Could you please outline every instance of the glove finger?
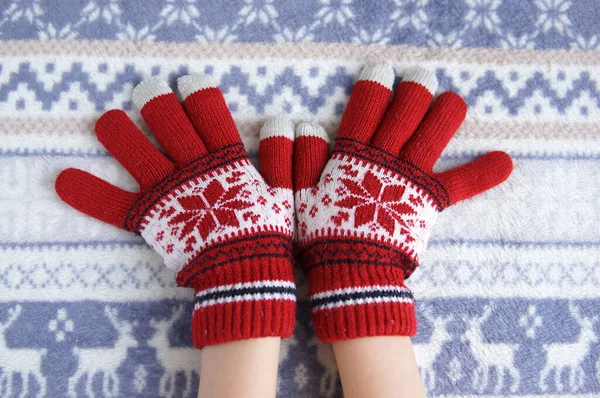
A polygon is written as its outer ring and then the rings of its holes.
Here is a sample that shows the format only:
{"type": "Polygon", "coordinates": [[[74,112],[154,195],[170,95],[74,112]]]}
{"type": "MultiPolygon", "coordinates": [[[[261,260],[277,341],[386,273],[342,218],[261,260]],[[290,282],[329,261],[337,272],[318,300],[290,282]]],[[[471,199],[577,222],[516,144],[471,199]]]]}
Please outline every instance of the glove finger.
{"type": "Polygon", "coordinates": [[[372,145],[397,156],[404,145],[414,133],[426,112],[433,99],[433,95],[437,87],[437,79],[434,74],[422,68],[416,67],[407,71],[397,88],[391,105],[386,113],[381,125],[372,141],[372,145]]]}
{"type": "Polygon", "coordinates": [[[449,195],[451,204],[464,200],[493,188],[506,180],[513,170],[513,163],[509,155],[504,152],[499,151],[495,151],[486,154],[467,164],[445,172],[437,174],[436,178],[445,188],[449,195]]]}
{"type": "Polygon", "coordinates": [[[143,134],[131,120],[126,113],[120,110],[112,110],[103,114],[96,123],[95,127],[97,138],[113,156],[134,178],[140,186],[141,191],[147,189],[173,172],[174,166],[143,134]]]}
{"type": "Polygon", "coordinates": [[[286,116],[277,116],[267,120],[260,132],[259,155],[259,163],[260,171],[267,183],[272,187],[292,189],[292,161],[294,141],[294,125],[286,116]]]}
{"type": "Polygon", "coordinates": [[[317,124],[301,123],[296,128],[296,139],[294,151],[294,190],[297,191],[311,187],[316,186],[329,159],[329,139],[323,128],[317,124]]]}
{"type": "Polygon", "coordinates": [[[134,88],[132,98],[134,102],[159,144],[177,164],[185,165],[208,153],[200,138],[194,129],[178,99],[166,82],[159,78],[154,77],[144,80],[134,88]]]}
{"type": "Polygon", "coordinates": [[[230,145],[242,143],[241,139],[221,91],[213,81],[207,76],[198,74],[185,76],[178,78],[178,87],[186,112],[197,132],[201,138],[209,152],[213,152],[230,145]]]}
{"type": "Polygon", "coordinates": [[[406,160],[429,172],[432,170],[433,166],[450,140],[463,122],[465,118],[467,110],[467,106],[464,100],[458,94],[451,92],[445,92],[438,97],[413,136],[410,139],[402,151],[401,157],[406,160]]]}
{"type": "Polygon", "coordinates": [[[390,100],[395,76],[391,65],[385,63],[369,64],[362,70],[356,83],[352,91],[349,101],[341,121],[337,139],[352,139],[363,143],[368,144],[382,119],[390,100]]]}
{"type": "Polygon", "coordinates": [[[121,189],[85,171],[73,168],[69,168],[62,171],[57,177],[55,183],[55,189],[59,197],[65,202],[77,210],[94,218],[125,230],[125,220],[138,194],[121,189]]]}

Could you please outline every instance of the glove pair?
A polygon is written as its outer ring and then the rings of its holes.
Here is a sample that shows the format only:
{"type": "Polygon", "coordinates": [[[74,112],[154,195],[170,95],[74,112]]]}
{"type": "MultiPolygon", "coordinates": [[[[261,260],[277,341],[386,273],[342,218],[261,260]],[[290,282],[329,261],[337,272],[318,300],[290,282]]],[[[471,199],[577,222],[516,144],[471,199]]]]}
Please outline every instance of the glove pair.
{"type": "Polygon", "coordinates": [[[325,342],[375,335],[413,335],[416,331],[413,295],[404,283],[416,267],[438,212],[455,203],[489,189],[505,180],[513,170],[510,157],[502,152],[491,152],[468,164],[439,174],[432,171],[433,165],[466,116],[466,104],[458,95],[449,92],[440,95],[430,108],[437,85],[436,76],[420,68],[409,70],[397,87],[395,97],[390,103],[395,75],[390,64],[373,64],[364,68],[352,92],[331,157],[327,135],[319,125],[303,123],[295,128],[291,121],[281,116],[268,120],[260,132],[259,171],[252,166],[220,89],[205,75],[182,76],[177,82],[183,105],[165,82],[153,77],[143,81],[133,90],[133,100],[166,156],[149,141],[122,110],[111,110],[100,117],[95,126],[97,138],[139,183],[140,193],[125,191],[77,168],[64,170],[56,179],[56,190],[61,199],[79,211],[120,228],[140,234],[175,273],[178,285],[195,289],[195,304],[192,322],[193,343],[197,348],[243,339],[276,336],[284,338],[292,334],[295,322],[295,297],[293,245],[297,245],[308,279],[313,319],[318,337],[325,342]]]}

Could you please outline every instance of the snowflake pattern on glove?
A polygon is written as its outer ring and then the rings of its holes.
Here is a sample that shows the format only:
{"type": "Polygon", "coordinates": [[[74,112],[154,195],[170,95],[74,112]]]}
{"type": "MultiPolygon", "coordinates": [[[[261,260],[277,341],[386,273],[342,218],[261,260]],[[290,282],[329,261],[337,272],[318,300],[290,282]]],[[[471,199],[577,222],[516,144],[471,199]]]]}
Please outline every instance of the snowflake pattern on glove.
{"type": "Polygon", "coordinates": [[[269,187],[255,169],[247,162],[241,162],[187,181],[161,198],[145,216],[141,233],[143,238],[163,257],[167,266],[178,271],[208,246],[248,232],[276,232],[291,236],[292,232],[291,190],[269,187]],[[280,216],[282,211],[286,213],[285,217],[280,216]]]}
{"type": "Polygon", "coordinates": [[[297,192],[299,235],[302,245],[327,234],[329,230],[338,236],[361,236],[391,244],[411,254],[413,260],[418,260],[418,254],[425,249],[433,225],[437,217],[438,211],[435,203],[422,189],[394,171],[372,163],[338,154],[328,163],[318,187],[297,192]]]}
{"type": "Polygon", "coordinates": [[[180,197],[176,200],[183,210],[176,213],[169,219],[168,224],[175,227],[173,231],[179,230],[179,238],[180,240],[190,235],[196,229],[200,236],[204,239],[220,225],[224,226],[239,227],[239,222],[236,213],[237,210],[243,210],[253,206],[253,204],[243,199],[239,192],[248,184],[246,183],[231,186],[227,191],[219,181],[213,180],[204,189],[196,188],[197,193],[190,195],[180,197]]]}
{"type": "Polygon", "coordinates": [[[415,215],[416,211],[411,205],[400,201],[406,189],[404,185],[388,185],[384,187],[383,182],[376,176],[371,171],[367,171],[362,181],[358,182],[350,178],[340,178],[339,180],[347,189],[348,195],[335,203],[336,206],[348,209],[354,209],[355,213],[355,218],[354,227],[356,228],[366,224],[370,224],[374,230],[379,226],[385,229],[390,235],[394,234],[397,222],[402,231],[407,231],[407,225],[403,219],[403,215],[415,215]]]}

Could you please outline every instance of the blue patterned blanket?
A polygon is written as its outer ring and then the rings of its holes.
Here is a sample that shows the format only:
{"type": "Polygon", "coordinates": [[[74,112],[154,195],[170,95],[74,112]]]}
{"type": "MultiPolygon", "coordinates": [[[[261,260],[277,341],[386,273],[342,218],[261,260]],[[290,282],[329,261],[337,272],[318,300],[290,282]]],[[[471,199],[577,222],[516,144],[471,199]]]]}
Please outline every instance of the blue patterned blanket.
{"type": "MultiPolygon", "coordinates": [[[[83,0],[79,1],[5,0],[0,1],[0,397],[195,397],[200,355],[190,345],[191,292],[176,288],[173,276],[139,238],[82,216],[59,201],[52,188],[55,175],[68,165],[86,169],[124,188],[136,190],[135,183],[94,138],[93,122],[105,109],[122,108],[141,121],[131,102],[131,88],[145,77],[155,75],[171,81],[188,72],[205,72],[219,81],[250,153],[256,153],[259,126],[268,116],[283,112],[298,120],[319,120],[333,137],[353,83],[363,63],[373,59],[393,62],[399,74],[415,63],[437,72],[441,90],[454,90],[466,99],[470,107],[466,122],[437,165],[439,170],[463,163],[492,148],[509,151],[517,167],[507,183],[477,199],[452,207],[441,215],[422,265],[408,282],[417,297],[420,329],[414,340],[418,362],[430,397],[600,397],[600,116],[600,3],[594,0],[402,0],[362,1],[342,0],[298,1],[250,0],[223,2],[83,0]]],[[[279,397],[342,397],[341,386],[330,347],[317,342],[311,326],[303,273],[299,271],[300,305],[295,336],[283,342],[279,384],[279,397]]]]}

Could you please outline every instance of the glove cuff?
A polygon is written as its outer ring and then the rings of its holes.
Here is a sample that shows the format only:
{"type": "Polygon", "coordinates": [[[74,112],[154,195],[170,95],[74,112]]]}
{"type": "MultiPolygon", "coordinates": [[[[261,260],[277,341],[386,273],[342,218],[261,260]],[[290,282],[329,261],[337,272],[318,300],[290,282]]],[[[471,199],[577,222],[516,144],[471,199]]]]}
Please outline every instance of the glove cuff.
{"type": "Polygon", "coordinates": [[[254,338],[278,336],[284,338],[289,337],[293,332],[295,321],[296,295],[289,237],[274,235],[268,236],[251,237],[211,248],[204,252],[177,275],[177,281],[182,286],[194,288],[196,292],[194,312],[192,322],[192,340],[197,348],[239,340],[254,338]]]}
{"type": "Polygon", "coordinates": [[[415,314],[413,295],[404,284],[406,270],[415,268],[407,258],[381,253],[389,249],[371,246],[367,243],[323,241],[312,244],[303,254],[308,275],[310,300],[313,320],[318,338],[324,342],[329,342],[372,336],[411,336],[416,333],[417,325],[415,314]],[[388,258],[386,261],[376,261],[369,253],[375,250],[379,252],[378,259],[388,258]]]}

